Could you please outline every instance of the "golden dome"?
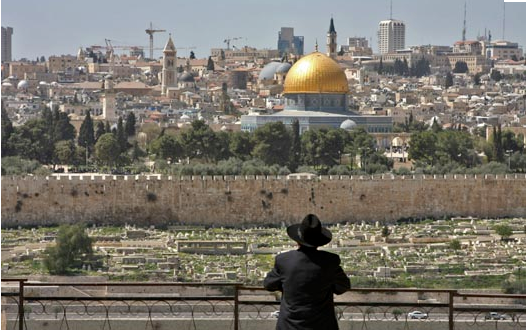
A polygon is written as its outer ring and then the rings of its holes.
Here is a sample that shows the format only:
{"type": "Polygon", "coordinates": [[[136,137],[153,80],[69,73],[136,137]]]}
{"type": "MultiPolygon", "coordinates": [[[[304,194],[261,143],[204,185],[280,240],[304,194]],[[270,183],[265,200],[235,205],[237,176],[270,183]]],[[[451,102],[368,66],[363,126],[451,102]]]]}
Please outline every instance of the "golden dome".
{"type": "Polygon", "coordinates": [[[339,64],[329,57],[319,52],[314,52],[303,57],[294,64],[287,73],[284,85],[284,94],[291,93],[348,93],[349,91],[347,80],[343,71],[339,64]]]}

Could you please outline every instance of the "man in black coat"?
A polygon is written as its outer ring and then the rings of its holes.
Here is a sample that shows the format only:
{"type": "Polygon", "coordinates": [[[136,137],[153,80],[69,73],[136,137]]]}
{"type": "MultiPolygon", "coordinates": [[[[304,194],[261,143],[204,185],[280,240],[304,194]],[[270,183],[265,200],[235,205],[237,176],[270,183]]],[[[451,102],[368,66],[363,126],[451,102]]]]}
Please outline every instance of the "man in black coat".
{"type": "Polygon", "coordinates": [[[276,255],[274,268],[268,273],[264,281],[264,287],[270,291],[282,291],[282,297],[279,316],[276,329],[280,330],[289,329],[322,329],[327,330],[338,329],[338,324],[336,319],[334,307],[333,294],[342,294],[350,288],[350,282],[340,265],[340,259],[338,255],[324,251],[318,251],[317,247],[329,243],[332,237],[331,232],[322,226],[320,221],[316,215],[310,214],[304,218],[302,222],[288,227],[287,232],[289,236],[299,244],[299,249],[276,255]]]}

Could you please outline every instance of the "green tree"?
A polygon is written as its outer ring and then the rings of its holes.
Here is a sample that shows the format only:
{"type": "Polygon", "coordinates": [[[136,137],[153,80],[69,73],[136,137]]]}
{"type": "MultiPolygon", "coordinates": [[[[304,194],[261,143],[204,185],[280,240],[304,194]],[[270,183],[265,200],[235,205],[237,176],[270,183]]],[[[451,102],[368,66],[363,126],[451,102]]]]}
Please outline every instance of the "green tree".
{"type": "Polygon", "coordinates": [[[105,126],[103,122],[102,121],[98,121],[96,126],[95,133],[95,137],[94,135],[95,141],[96,143],[100,137],[101,136],[106,133],[105,126]]]}
{"type": "Polygon", "coordinates": [[[500,235],[502,240],[505,239],[509,237],[513,234],[513,230],[512,229],[509,225],[505,224],[500,224],[495,226],[494,225],[494,229],[497,234],[500,235]]]}
{"type": "Polygon", "coordinates": [[[196,59],[195,54],[193,51],[190,51],[190,55],[189,58],[192,59],[196,59]]]}
{"type": "Polygon", "coordinates": [[[180,143],[175,136],[165,134],[152,142],[150,146],[150,151],[156,155],[156,158],[166,160],[171,159],[174,163],[183,157],[183,148],[180,143]]]}
{"type": "Polygon", "coordinates": [[[51,164],[53,160],[54,147],[54,143],[49,133],[49,129],[43,119],[31,119],[21,126],[15,128],[14,132],[10,135],[9,143],[15,152],[23,158],[36,160],[42,164],[51,164]]]}
{"type": "Polygon", "coordinates": [[[99,139],[95,145],[95,155],[97,160],[100,164],[112,167],[116,164],[119,158],[120,151],[120,147],[118,142],[112,133],[104,133],[99,139]]]}
{"type": "Polygon", "coordinates": [[[181,134],[181,143],[183,147],[185,155],[191,159],[199,158],[210,162],[215,159],[218,145],[218,140],[216,135],[208,125],[203,120],[196,120],[191,123],[191,127],[181,134]]]}
{"type": "Polygon", "coordinates": [[[455,64],[453,71],[455,73],[468,73],[469,70],[468,67],[467,63],[463,61],[457,61],[455,64]]]}
{"type": "Polygon", "coordinates": [[[300,164],[301,158],[301,148],[300,129],[298,120],[294,120],[292,124],[291,139],[291,149],[289,157],[289,168],[292,172],[296,172],[296,170],[300,164]]]}
{"type": "Polygon", "coordinates": [[[214,71],[215,67],[214,61],[213,61],[211,56],[209,56],[208,59],[207,66],[207,70],[210,71],[214,71]]]}
{"type": "Polygon", "coordinates": [[[377,69],[377,73],[380,74],[384,73],[384,69],[385,71],[383,64],[382,57],[379,62],[378,68],[377,69]]]}
{"type": "Polygon", "coordinates": [[[386,225],[384,226],[383,227],[381,232],[381,236],[386,239],[391,233],[391,232],[387,226],[386,225]]]}
{"type": "Polygon", "coordinates": [[[118,119],[116,135],[116,139],[118,143],[119,147],[119,153],[123,153],[124,152],[128,149],[128,145],[127,138],[124,128],[123,121],[122,117],[119,117],[118,119]]]}
{"type": "Polygon", "coordinates": [[[438,133],[438,132],[442,131],[442,127],[438,124],[436,119],[434,116],[433,120],[433,124],[432,122],[431,128],[434,133],[438,133]]]}
{"type": "Polygon", "coordinates": [[[10,120],[6,110],[4,107],[4,102],[1,105],[1,151],[2,157],[6,156],[10,156],[14,154],[14,150],[13,150],[9,142],[10,136],[14,133],[14,129],[11,120],[10,120]]]}
{"type": "Polygon", "coordinates": [[[480,85],[481,83],[481,76],[482,74],[478,72],[478,73],[475,74],[473,79],[474,85],[480,85]]]}
{"type": "Polygon", "coordinates": [[[411,159],[424,162],[430,165],[434,165],[437,158],[436,154],[437,146],[437,141],[438,139],[435,133],[430,131],[425,131],[411,134],[411,141],[409,146],[408,153],[409,159],[411,159]]]}
{"type": "Polygon", "coordinates": [[[147,155],[145,151],[141,149],[137,141],[136,140],[134,141],[133,142],[131,156],[130,156],[133,161],[136,161],[143,157],[144,157],[147,155]]]}
{"type": "Polygon", "coordinates": [[[445,89],[447,89],[452,86],[453,86],[453,77],[451,73],[449,72],[448,71],[445,77],[445,89]]]}
{"type": "Polygon", "coordinates": [[[253,139],[254,147],[252,155],[262,160],[265,164],[270,165],[274,164],[285,165],[289,159],[289,155],[291,143],[291,137],[283,122],[274,122],[272,123],[268,123],[256,129],[253,134],[253,139]]]}
{"type": "Polygon", "coordinates": [[[91,117],[90,112],[88,111],[83,121],[79,130],[79,135],[77,139],[79,146],[80,146],[84,147],[89,149],[88,150],[92,149],[95,143],[95,141],[93,121],[91,117]]]}
{"type": "Polygon", "coordinates": [[[57,111],[54,117],[53,133],[51,136],[52,142],[56,142],[62,140],[72,140],[75,138],[76,134],[75,128],[70,122],[69,116],[64,112],[59,112],[57,111]]]}
{"type": "Polygon", "coordinates": [[[230,142],[229,147],[231,154],[237,158],[242,160],[246,160],[250,158],[253,147],[251,136],[249,132],[240,131],[231,133],[230,138],[230,142]]]}
{"type": "Polygon", "coordinates": [[[75,144],[73,140],[62,140],[55,143],[55,152],[54,150],[55,158],[55,163],[64,165],[73,164],[75,160],[76,151],[75,144]]]}
{"type": "Polygon", "coordinates": [[[131,137],[131,136],[135,136],[135,130],[136,120],[135,116],[133,112],[129,112],[126,118],[125,129],[126,136],[131,137]]]}
{"type": "Polygon", "coordinates": [[[69,273],[73,269],[77,269],[81,268],[83,263],[90,260],[93,252],[92,247],[92,239],[87,235],[85,227],[81,224],[76,225],[63,225],[59,227],[55,246],[49,247],[45,250],[46,257],[44,259],[44,264],[50,274],[57,275],[64,275],[69,273]]]}
{"type": "Polygon", "coordinates": [[[493,80],[497,82],[499,82],[503,77],[500,71],[496,70],[492,70],[490,77],[493,80]]]}
{"type": "Polygon", "coordinates": [[[459,239],[453,239],[449,244],[449,248],[453,250],[457,253],[457,251],[461,249],[461,243],[459,239]]]}

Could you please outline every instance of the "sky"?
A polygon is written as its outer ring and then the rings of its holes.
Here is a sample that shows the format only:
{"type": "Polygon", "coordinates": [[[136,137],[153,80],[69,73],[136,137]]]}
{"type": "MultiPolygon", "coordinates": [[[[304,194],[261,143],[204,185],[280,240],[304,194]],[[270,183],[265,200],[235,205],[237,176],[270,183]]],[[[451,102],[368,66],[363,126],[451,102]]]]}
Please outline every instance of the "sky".
{"type": "MultiPolygon", "coordinates": [[[[375,53],[377,49],[377,31],[379,21],[390,18],[390,0],[174,0],[2,0],[0,5],[1,11],[1,26],[13,26],[12,46],[14,59],[67,54],[76,54],[79,47],[87,47],[93,45],[105,45],[105,39],[111,39],[114,46],[145,46],[145,55],[148,55],[149,36],[144,32],[152,21],[154,28],[167,30],[154,35],[154,47],[163,48],[170,32],[178,51],[178,56],[188,56],[191,47],[198,58],[209,57],[211,48],[226,47],[224,39],[238,37],[231,45],[276,49],[278,33],[281,27],[293,27],[296,35],[305,37],[305,53],[313,52],[317,40],[321,50],[325,50],[326,37],[331,17],[333,17],[339,46],[347,43],[347,36],[367,37],[375,53]]],[[[505,31],[503,31],[503,20],[504,6],[502,0],[392,0],[392,18],[405,21],[406,27],[406,46],[427,44],[442,45],[451,45],[462,37],[464,5],[466,1],[466,35],[469,40],[484,34],[485,29],[490,30],[493,40],[502,39],[503,33],[506,40],[517,42],[525,51],[526,37],[526,3],[505,3],[505,31]]],[[[154,57],[161,57],[161,50],[154,50],[154,57]]]]}

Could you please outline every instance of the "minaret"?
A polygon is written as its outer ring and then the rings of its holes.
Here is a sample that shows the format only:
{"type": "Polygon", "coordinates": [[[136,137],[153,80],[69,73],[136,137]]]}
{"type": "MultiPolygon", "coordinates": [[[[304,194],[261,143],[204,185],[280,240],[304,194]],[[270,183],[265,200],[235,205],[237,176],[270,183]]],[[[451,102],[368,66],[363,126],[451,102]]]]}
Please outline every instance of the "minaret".
{"type": "Polygon", "coordinates": [[[334,27],[334,25],[333,18],[331,18],[329,30],[327,34],[327,55],[332,58],[335,58],[337,54],[337,33],[334,27]]]}
{"type": "Polygon", "coordinates": [[[79,47],[77,54],[77,60],[82,61],[86,60],[85,59],[85,54],[82,48],[83,47],[79,47]]]}
{"type": "Polygon", "coordinates": [[[103,118],[109,122],[115,122],[117,118],[116,113],[116,97],[114,87],[113,78],[110,74],[104,77],[104,84],[103,86],[104,92],[102,100],[103,102],[103,118]]]}
{"type": "Polygon", "coordinates": [[[167,89],[170,87],[177,87],[177,78],[176,55],[177,52],[170,34],[169,38],[164,48],[163,53],[163,58],[162,81],[162,95],[167,95],[167,89]]]}

